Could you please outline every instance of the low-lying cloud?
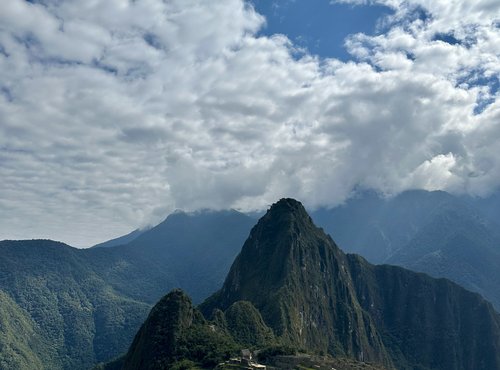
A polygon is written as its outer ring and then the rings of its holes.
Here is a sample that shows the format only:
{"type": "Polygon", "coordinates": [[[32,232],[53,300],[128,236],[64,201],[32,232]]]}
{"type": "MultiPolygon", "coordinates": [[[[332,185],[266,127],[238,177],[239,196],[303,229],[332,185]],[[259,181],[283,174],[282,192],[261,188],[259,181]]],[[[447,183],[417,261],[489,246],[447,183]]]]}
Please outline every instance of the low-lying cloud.
{"type": "Polygon", "coordinates": [[[267,37],[257,35],[266,20],[242,0],[199,1],[191,0],[10,1],[2,6],[0,26],[0,238],[53,237],[82,247],[131,230],[175,209],[222,208],[259,209],[284,196],[297,197],[309,206],[336,205],[348,198],[354,188],[372,188],[390,195],[414,188],[486,195],[500,186],[500,108],[498,97],[500,66],[500,4],[496,1],[431,1],[421,0],[341,1],[356,4],[378,3],[394,8],[394,14],[380,22],[379,35],[352,34],[345,43],[353,58],[351,62],[319,58],[296,48],[283,34],[267,37]]]}

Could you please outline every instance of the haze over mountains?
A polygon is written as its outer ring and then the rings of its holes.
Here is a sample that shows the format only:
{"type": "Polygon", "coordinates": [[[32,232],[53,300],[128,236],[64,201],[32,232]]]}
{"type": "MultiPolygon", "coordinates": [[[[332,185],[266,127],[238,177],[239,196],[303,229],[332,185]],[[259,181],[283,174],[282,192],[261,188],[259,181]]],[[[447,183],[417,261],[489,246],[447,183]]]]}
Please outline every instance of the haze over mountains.
{"type": "MultiPolygon", "coordinates": [[[[416,190],[405,192],[392,198],[384,198],[373,192],[361,192],[342,205],[331,209],[319,209],[311,212],[311,216],[319,226],[323,227],[326,233],[332,235],[343,250],[361,255],[374,264],[386,263],[402,266],[413,270],[427,273],[435,277],[445,277],[469,289],[480,293],[500,309],[500,268],[500,227],[499,220],[500,198],[497,192],[487,199],[455,196],[441,191],[432,192],[416,190]]],[[[124,240],[129,242],[130,233],[124,240]]],[[[258,212],[251,217],[259,217],[258,212]]]]}
{"type": "Polygon", "coordinates": [[[181,213],[174,214],[129,245],[113,248],[75,249],[61,243],[45,240],[15,241],[0,241],[0,291],[5,293],[0,298],[6,303],[0,305],[0,318],[12,320],[0,337],[0,368],[15,369],[38,369],[41,362],[46,369],[87,369],[97,362],[105,361],[124,352],[129,346],[134,334],[146,316],[152,304],[173,287],[182,287],[198,302],[220,287],[227,271],[254,222],[250,217],[232,211],[198,213],[195,217],[181,213]],[[30,333],[34,335],[18,336],[16,332],[30,333]],[[15,329],[14,322],[22,326],[20,331],[15,329]]]}
{"type": "Polygon", "coordinates": [[[263,350],[258,361],[286,370],[378,369],[439,370],[498,370],[498,317],[500,298],[500,0],[90,0],[4,0],[0,9],[0,370],[82,370],[96,367],[166,367],[170,370],[207,370],[244,347],[263,350]]]}
{"type": "Polygon", "coordinates": [[[445,277],[469,289],[480,293],[500,309],[500,238],[498,219],[498,210],[495,203],[496,195],[489,201],[472,198],[461,198],[445,192],[410,191],[388,199],[384,199],[371,192],[365,193],[332,210],[319,210],[311,214],[316,223],[324,228],[326,232],[333,236],[343,250],[361,255],[373,263],[388,263],[427,273],[435,277],[445,277]]]}
{"type": "MultiPolygon", "coordinates": [[[[231,265],[256,221],[255,217],[232,211],[204,211],[187,214],[182,212],[173,213],[157,226],[147,230],[139,231],[87,250],[79,250],[60,243],[42,240],[0,242],[0,285],[1,295],[0,318],[5,328],[1,337],[0,368],[38,368],[41,362],[46,368],[63,369],[84,369],[125,352],[152,305],[169,290],[176,287],[182,288],[198,303],[220,288],[231,265]]],[[[446,277],[473,291],[479,292],[499,308],[499,239],[494,217],[495,203],[470,198],[462,199],[443,192],[411,191],[389,199],[383,199],[372,193],[363,193],[339,207],[329,210],[321,209],[311,213],[312,219],[336,240],[342,249],[363,255],[371,261],[397,264],[438,277],[446,277]]]]}
{"type": "Polygon", "coordinates": [[[301,204],[292,199],[282,199],[271,207],[252,230],[240,253],[233,264],[222,288],[199,307],[205,318],[191,304],[188,297],[176,290],[166,296],[156,305],[136,336],[130,349],[124,358],[105,367],[109,369],[174,369],[180,363],[189,362],[191,367],[206,365],[232,351],[245,347],[263,350],[278,343],[309,353],[327,353],[336,357],[346,357],[358,361],[378,364],[387,369],[496,369],[500,367],[500,317],[484,299],[444,279],[438,280],[397,267],[372,265],[357,255],[345,255],[321,229],[316,228],[301,204]],[[235,309],[239,312],[238,326],[231,324],[235,309]],[[206,322],[206,317],[211,317],[213,322],[206,322]]]}

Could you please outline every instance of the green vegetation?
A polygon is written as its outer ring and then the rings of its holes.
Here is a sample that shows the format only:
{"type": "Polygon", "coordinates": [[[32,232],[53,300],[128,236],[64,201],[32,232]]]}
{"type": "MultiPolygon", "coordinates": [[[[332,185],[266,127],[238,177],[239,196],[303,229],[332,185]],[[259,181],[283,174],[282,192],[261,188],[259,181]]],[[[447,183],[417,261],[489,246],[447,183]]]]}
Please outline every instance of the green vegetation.
{"type": "Polygon", "coordinates": [[[201,305],[202,312],[208,314],[215,308],[226,310],[235,302],[243,300],[251,302],[260,312],[264,321],[272,330],[282,344],[302,348],[311,353],[328,353],[332,355],[359,358],[361,351],[365,359],[391,366],[391,361],[370,317],[365,314],[357,302],[348,270],[342,267],[347,264],[345,256],[327,235],[314,226],[310,217],[300,203],[290,199],[284,199],[274,205],[253,229],[240,254],[235,261],[221,290],[201,305]]]}
{"type": "Polygon", "coordinates": [[[48,368],[48,364],[44,364],[45,357],[49,352],[50,348],[39,333],[35,329],[34,324],[27,313],[21,308],[5,293],[0,290],[0,369],[39,369],[48,368]]]}
{"type": "Polygon", "coordinates": [[[192,304],[188,296],[180,290],[174,290],[158,302],[137,334],[124,360],[123,369],[149,369],[184,368],[193,364],[197,366],[212,368],[236,352],[237,347],[232,337],[224,330],[205,320],[203,316],[192,304]]]}
{"type": "Polygon", "coordinates": [[[251,302],[260,312],[266,325],[271,328],[280,343],[303,348],[308,352],[377,363],[387,368],[410,369],[500,369],[500,318],[491,305],[478,296],[444,279],[438,280],[400,268],[388,266],[374,266],[357,256],[344,254],[323,231],[315,227],[300,203],[290,199],[284,199],[274,205],[255,227],[232,267],[221,290],[205,301],[200,308],[206,314],[217,308],[225,310],[236,302],[243,300],[251,302]]]}
{"type": "Polygon", "coordinates": [[[280,345],[274,345],[272,346],[265,347],[258,351],[257,359],[261,362],[268,363],[273,357],[280,356],[296,356],[299,351],[295,348],[290,346],[280,345]]]}
{"type": "Polygon", "coordinates": [[[181,360],[171,365],[170,368],[172,370],[202,370],[204,369],[194,362],[189,360],[181,360]]]}
{"type": "Polygon", "coordinates": [[[19,308],[27,328],[31,327],[46,345],[40,346],[26,345],[31,341],[28,330],[21,330],[17,336],[0,333],[0,358],[9,363],[0,369],[19,369],[23,363],[42,363],[43,367],[32,365],[24,368],[75,369],[88,369],[97,363],[104,362],[124,353],[130,345],[135,334],[154,303],[168,291],[177,286],[183,287],[199,302],[219,287],[253,222],[249,217],[234,211],[220,211],[190,215],[179,213],[169,216],[164,222],[134,239],[132,244],[116,247],[79,250],[60,243],[48,240],[0,241],[0,292],[11,299],[12,306],[0,305],[5,322],[17,322],[12,307],[19,308]]]}
{"type": "MultiPolygon", "coordinates": [[[[165,230],[155,228],[141,235],[131,245],[82,251],[49,241],[0,242],[0,369],[83,369],[116,357],[133,342],[125,356],[96,368],[105,370],[132,369],[210,369],[245,348],[260,351],[259,358],[277,369],[343,368],[348,369],[417,369],[421,370],[468,369],[487,370],[500,368],[500,316],[478,294],[471,293],[444,279],[438,280],[393,266],[373,266],[359,256],[345,255],[321,229],[316,228],[301,204],[291,199],[284,199],[274,205],[252,230],[220,290],[196,309],[184,291],[174,290],[155,305],[132,342],[132,338],[156,296],[176,283],[190,287],[202,282],[194,291],[199,294],[215,284],[218,276],[207,282],[208,271],[224,264],[205,251],[206,242],[191,257],[184,254],[186,245],[196,242],[192,235],[167,247],[158,244],[165,230]]],[[[171,232],[175,229],[182,235],[186,220],[166,228],[171,232]]],[[[222,238],[225,231],[218,229],[212,236],[222,238]]]]}
{"type": "Polygon", "coordinates": [[[362,193],[348,201],[344,205],[331,209],[321,209],[313,213],[313,219],[335,238],[344,251],[359,254],[372,263],[384,263],[401,266],[412,270],[426,273],[434,277],[449,279],[468,289],[479,293],[488,300],[500,311],[500,254],[500,228],[498,224],[498,195],[487,202],[478,198],[461,198],[442,191],[429,191],[415,190],[404,192],[388,199],[371,192],[362,193]]]}
{"type": "Polygon", "coordinates": [[[364,310],[374,318],[385,345],[398,367],[405,369],[493,369],[500,368],[500,317],[494,310],[492,306],[476,293],[472,293],[445,279],[434,279],[426,275],[411,272],[398,267],[385,265],[374,267],[358,256],[348,255],[349,265],[359,300],[364,310]]]}
{"type": "Polygon", "coordinates": [[[259,311],[248,301],[238,301],[231,305],[225,312],[225,317],[228,330],[231,334],[237,343],[247,347],[256,348],[261,348],[269,345],[275,342],[274,334],[270,328],[265,324],[259,311]]]}
{"type": "MultiPolygon", "coordinates": [[[[9,296],[21,310],[38,337],[43,339],[45,346],[39,352],[43,354],[43,367],[51,369],[69,368],[76,369],[88,369],[98,361],[104,361],[125,351],[138,327],[149,310],[149,305],[119,294],[94,271],[78,251],[59,243],[48,241],[28,241],[24,242],[0,242],[0,283],[4,296],[9,296]]],[[[19,342],[28,341],[30,337],[27,333],[20,332],[15,338],[19,342]]],[[[32,352],[36,353],[36,347],[30,347],[32,352]]],[[[13,317],[5,321],[16,322],[13,317]]],[[[4,367],[9,370],[17,367],[4,367]]],[[[2,356],[5,350],[0,350],[2,356]]]]}

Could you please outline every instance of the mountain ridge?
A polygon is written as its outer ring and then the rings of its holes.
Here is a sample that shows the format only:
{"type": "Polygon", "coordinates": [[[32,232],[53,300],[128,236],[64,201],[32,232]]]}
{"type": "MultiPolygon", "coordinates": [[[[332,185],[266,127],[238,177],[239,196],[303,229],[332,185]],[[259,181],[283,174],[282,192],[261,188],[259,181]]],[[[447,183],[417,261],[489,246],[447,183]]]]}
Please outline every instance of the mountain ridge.
{"type": "MultiPolygon", "coordinates": [[[[21,332],[28,333],[31,319],[36,327],[41,319],[43,331],[35,334],[45,336],[40,348],[53,348],[44,352],[53,354],[41,360],[51,368],[71,368],[108,359],[124,351],[153,303],[169,289],[176,286],[184,287],[194,296],[197,303],[221,284],[233,258],[238,252],[254,220],[235,211],[220,212],[214,211],[210,216],[225,215],[234,220],[239,218],[241,230],[230,226],[220,216],[213,224],[202,222],[181,228],[171,225],[169,231],[161,238],[157,238],[151,251],[165,249],[174,244],[179,252],[176,257],[166,254],[150,263],[151,256],[146,253],[149,247],[147,243],[138,243],[107,248],[94,248],[86,250],[79,250],[61,243],[47,240],[13,241],[0,241],[0,291],[7,293],[4,305],[9,308],[9,314],[27,324],[21,332]],[[206,268],[207,273],[194,275],[186,268],[173,269],[171,263],[161,261],[185,260],[182,250],[187,248],[190,244],[197,244],[198,251],[190,254],[199,257],[201,267],[206,268]],[[180,230],[190,238],[173,243],[161,240],[180,230]],[[201,244],[191,237],[196,234],[196,228],[203,229],[219,228],[219,232],[201,234],[204,240],[201,244]],[[83,342],[71,335],[69,328],[77,321],[76,330],[86,338],[83,342]],[[222,263],[215,258],[211,264],[206,261],[222,251],[228,251],[222,263]],[[208,240],[220,240],[226,238],[224,243],[216,245],[212,253],[203,254],[215,245],[208,240]],[[66,354],[72,342],[79,350],[70,350],[71,355],[66,354]],[[176,276],[187,272],[187,276],[180,280],[176,276]],[[43,344],[47,337],[52,342],[50,346],[43,344]],[[69,279],[66,286],[60,283],[61,279],[69,279]],[[59,357],[66,359],[67,363],[57,362],[59,357]],[[192,278],[194,290],[187,283],[192,278]],[[99,299],[91,298],[98,292],[99,299]]],[[[472,275],[482,278],[473,286],[468,286],[472,279],[465,280],[462,285],[479,292],[486,287],[483,294],[489,297],[496,287],[495,279],[482,277],[486,271],[495,274],[495,260],[489,253],[485,256],[480,253],[469,255],[463,253],[458,256],[469,264],[477,259],[482,260],[479,269],[463,269],[465,277],[472,275]]],[[[300,262],[300,247],[286,253],[289,264],[283,266],[282,272],[300,272],[303,267],[300,262]]],[[[447,230],[456,230],[456,223],[451,223],[450,228],[445,224],[437,224],[435,240],[443,239],[443,245],[458,246],[456,239],[448,238],[447,230]]],[[[471,213],[472,220],[481,228],[486,225],[486,236],[472,241],[470,245],[481,245],[484,241],[486,250],[495,250],[495,244],[491,243],[488,225],[481,222],[482,218],[471,213]]],[[[423,267],[446,266],[450,260],[435,254],[432,249],[421,262],[423,267]]],[[[34,360],[39,355],[29,356],[23,337],[13,341],[11,335],[0,339],[9,346],[16,346],[27,354],[24,361],[34,360]]],[[[184,221],[207,215],[202,212],[197,215],[174,215],[165,219],[184,221]]],[[[354,351],[355,346],[346,342],[339,347],[339,351],[354,351]]],[[[339,257],[339,252],[331,252],[345,267],[350,257],[339,257]]],[[[290,325],[286,328],[289,338],[297,338],[297,332],[290,325]]],[[[374,322],[352,313],[360,323],[374,322]]],[[[368,310],[358,296],[357,302],[364,312],[368,310]]],[[[301,281],[296,279],[289,282],[290,290],[301,281]]],[[[415,202],[414,194],[405,194],[408,201],[415,202]]],[[[300,312],[289,322],[300,322],[300,312]]],[[[279,262],[285,254],[278,254],[273,260],[279,262]]],[[[248,264],[251,269],[255,269],[253,257],[248,264]]],[[[279,314],[279,310],[268,308],[269,313],[279,314]]],[[[318,339],[328,349],[327,339],[318,339]]],[[[310,219],[307,214],[301,214],[300,220],[310,219]]],[[[255,273],[266,277],[268,270],[255,273]]],[[[427,192],[418,192],[419,196],[427,197],[427,192]]],[[[274,285],[278,286],[279,280],[274,276],[274,285]]],[[[439,198],[442,194],[438,192],[431,195],[439,198]]],[[[351,275],[349,284],[356,284],[351,275]]],[[[288,234],[295,235],[292,226],[288,234]]],[[[474,231],[471,236],[481,235],[474,231]]],[[[426,230],[426,235],[435,235],[426,230]]],[[[443,270],[442,275],[451,273],[443,270]]],[[[444,194],[447,199],[453,196],[444,194]]],[[[445,213],[445,219],[451,214],[445,213]]]]}
{"type": "MultiPolygon", "coordinates": [[[[162,239],[139,241],[132,245],[78,249],[59,242],[47,240],[0,241],[0,292],[5,292],[34,325],[40,328],[38,333],[49,342],[47,355],[43,362],[50,369],[86,369],[99,362],[106,361],[125,352],[152,305],[169,290],[175,287],[182,287],[192,295],[198,303],[218,288],[253,223],[252,219],[240,214],[221,212],[212,212],[188,217],[176,215],[160,225],[157,229],[169,231],[162,239]],[[192,222],[182,228],[178,227],[184,222],[192,222]],[[197,228],[205,230],[197,234],[197,228]],[[193,252],[197,248],[204,253],[193,252]],[[172,220],[176,221],[175,225],[170,225],[172,220]]],[[[0,336],[0,349],[5,344],[26,348],[24,338],[4,337],[0,336]]]]}
{"type": "Polygon", "coordinates": [[[261,312],[266,324],[274,330],[277,337],[310,350],[322,350],[335,356],[343,355],[360,360],[367,360],[383,364],[389,368],[412,368],[417,365],[424,369],[487,369],[500,368],[500,318],[491,305],[476,293],[472,293],[445,279],[436,280],[425,275],[390,266],[373,266],[359,256],[345,255],[323,231],[315,227],[300,203],[289,199],[282,199],[272,207],[253,229],[231,269],[221,290],[205,301],[199,308],[206,314],[217,308],[224,309],[236,301],[243,299],[252,302],[261,312]],[[275,274],[269,275],[269,266],[277,262],[275,274]],[[424,343],[432,343],[432,347],[424,343]]]}
{"type": "Polygon", "coordinates": [[[492,211],[477,199],[463,199],[441,191],[428,192],[424,191],[408,191],[386,200],[373,192],[363,193],[353,198],[341,206],[329,210],[321,209],[312,213],[314,221],[325,228],[326,232],[335,236],[337,242],[346,252],[360,254],[372,263],[389,263],[413,270],[427,273],[434,277],[445,277],[469,289],[480,293],[494,304],[497,310],[500,310],[500,270],[494,267],[500,265],[500,228],[496,219],[484,215],[483,208],[492,211]]]}

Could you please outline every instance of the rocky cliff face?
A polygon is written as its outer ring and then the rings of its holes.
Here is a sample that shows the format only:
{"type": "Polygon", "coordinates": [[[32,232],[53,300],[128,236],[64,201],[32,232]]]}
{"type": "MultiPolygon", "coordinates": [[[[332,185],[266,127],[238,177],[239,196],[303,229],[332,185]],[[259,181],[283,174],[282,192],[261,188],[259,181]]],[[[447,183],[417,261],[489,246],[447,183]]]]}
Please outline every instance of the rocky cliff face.
{"type": "Polygon", "coordinates": [[[355,359],[380,363],[386,367],[430,369],[500,369],[500,318],[491,305],[480,297],[446,280],[438,280],[403,269],[389,266],[374,266],[357,256],[344,254],[321,229],[316,228],[301,204],[293,199],[282,199],[274,205],[253,229],[240,254],[235,261],[221,290],[202,304],[201,308],[206,314],[215,308],[225,309],[234,302],[244,300],[252,302],[279,339],[314,352],[325,352],[335,356],[347,356],[355,359]]]}
{"type": "Polygon", "coordinates": [[[208,322],[181,291],[173,291],[157,304],[136,337],[120,368],[129,369],[174,369],[185,360],[207,366],[243,347],[264,348],[278,344],[300,349],[311,354],[329,354],[335,357],[370,362],[387,369],[450,370],[483,370],[500,369],[500,318],[489,303],[476,294],[472,293],[445,279],[438,279],[392,266],[373,266],[357,255],[345,255],[321,229],[316,228],[301,204],[293,199],[283,199],[272,206],[253,229],[231,269],[221,290],[205,301],[199,309],[213,321],[208,322]]]}
{"type": "Polygon", "coordinates": [[[311,219],[301,204],[293,199],[283,199],[274,205],[253,229],[240,254],[235,261],[221,290],[202,305],[202,310],[207,314],[214,308],[225,309],[234,302],[244,300],[252,302],[261,313],[265,321],[282,341],[313,352],[344,356],[382,363],[390,367],[391,361],[370,316],[363,311],[357,299],[353,283],[350,276],[346,257],[335,244],[322,230],[315,227],[311,219]]]}
{"type": "Polygon", "coordinates": [[[500,369],[500,319],[490,303],[486,301],[479,295],[468,291],[446,279],[434,279],[426,275],[414,273],[399,267],[385,265],[373,266],[357,255],[348,255],[349,266],[359,301],[365,311],[372,317],[385,345],[398,369],[500,369]]]}

